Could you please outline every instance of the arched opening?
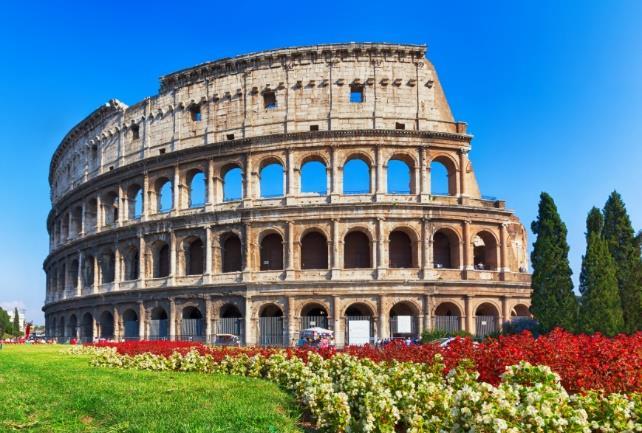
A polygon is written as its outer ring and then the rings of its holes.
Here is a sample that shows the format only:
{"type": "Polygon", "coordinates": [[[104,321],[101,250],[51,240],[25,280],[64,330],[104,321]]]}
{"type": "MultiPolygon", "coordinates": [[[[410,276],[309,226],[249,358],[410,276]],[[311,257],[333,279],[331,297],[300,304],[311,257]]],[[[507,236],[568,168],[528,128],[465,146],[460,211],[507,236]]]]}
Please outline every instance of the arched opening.
{"type": "Polygon", "coordinates": [[[457,305],[451,302],[443,302],[437,306],[434,316],[434,329],[442,331],[452,335],[461,331],[461,318],[462,314],[461,311],[457,305]]]}
{"type": "Polygon", "coordinates": [[[473,239],[473,246],[474,268],[478,270],[497,270],[497,242],[495,238],[490,232],[482,231],[477,234],[473,239]]]}
{"type": "Polygon", "coordinates": [[[139,321],[138,314],[132,309],[128,309],[122,314],[124,329],[124,340],[138,340],[140,336],[139,335],[139,321]]]}
{"type": "Polygon", "coordinates": [[[80,331],[81,335],[80,335],[82,342],[92,342],[94,337],[93,328],[94,330],[93,323],[93,316],[89,313],[85,313],[82,318],[81,326],[80,331]]]}
{"type": "Polygon", "coordinates": [[[387,192],[390,194],[412,194],[412,174],[410,166],[406,161],[397,158],[388,160],[387,169],[387,192]]]}
{"type": "Polygon", "coordinates": [[[531,316],[529,308],[525,305],[521,304],[516,304],[513,308],[511,312],[511,317],[516,318],[530,318],[531,316]]]}
{"type": "Polygon", "coordinates": [[[301,181],[300,185],[301,193],[324,195],[327,193],[327,170],[326,166],[323,162],[316,160],[311,160],[304,163],[301,167],[301,181]]]}
{"type": "Polygon", "coordinates": [[[347,345],[361,345],[373,343],[375,334],[374,323],[372,319],[374,313],[367,304],[357,303],[351,305],[346,309],[345,316],[346,323],[345,332],[345,340],[347,345]]]}
{"type": "Polygon", "coordinates": [[[88,288],[94,286],[95,280],[95,274],[94,270],[95,264],[95,258],[91,255],[86,255],[83,264],[83,285],[88,288]]]}
{"type": "Polygon", "coordinates": [[[344,237],[344,268],[348,269],[355,268],[371,268],[371,260],[370,241],[367,235],[360,231],[351,231],[344,237]]]}
{"type": "Polygon", "coordinates": [[[358,158],[351,158],[343,165],[343,194],[349,195],[360,194],[366,194],[371,192],[370,183],[370,165],[362,159],[358,158]]]}
{"type": "Polygon", "coordinates": [[[170,276],[170,253],[169,246],[166,242],[158,241],[153,247],[153,253],[154,251],[153,260],[153,272],[154,278],[164,278],[170,276]]]}
{"type": "Polygon", "coordinates": [[[152,310],[151,314],[150,327],[150,333],[149,338],[152,340],[166,340],[169,336],[169,325],[168,316],[164,308],[160,307],[157,307],[152,310]]]}
{"type": "Polygon", "coordinates": [[[188,243],[186,250],[185,259],[186,271],[186,275],[200,275],[204,273],[204,248],[203,243],[201,239],[197,238],[188,243]]]}
{"type": "Polygon", "coordinates": [[[271,162],[263,166],[259,172],[260,190],[260,194],[261,198],[267,198],[282,197],[284,194],[284,175],[283,166],[278,162],[271,162]]]}
{"type": "Polygon", "coordinates": [[[139,268],[140,270],[139,261],[139,250],[135,247],[131,246],[125,253],[124,268],[124,280],[131,281],[139,279],[139,268]]]}
{"type": "Polygon", "coordinates": [[[301,240],[301,269],[328,269],[328,245],[326,237],[321,233],[317,231],[311,231],[303,236],[301,240]]]}
{"type": "Polygon", "coordinates": [[[57,334],[59,338],[59,342],[66,341],[65,337],[66,337],[65,333],[66,329],[65,324],[65,316],[61,317],[58,323],[58,327],[57,334]]]}
{"type": "Polygon", "coordinates": [[[78,287],[79,265],[79,264],[78,260],[74,259],[71,264],[70,271],[70,286],[75,289],[78,287]]]}
{"type": "Polygon", "coordinates": [[[78,329],[77,318],[75,314],[72,314],[69,319],[68,323],[68,327],[67,334],[68,335],[70,339],[77,339],[78,337],[78,329]]]}
{"type": "Polygon", "coordinates": [[[97,205],[97,201],[94,197],[88,201],[85,211],[85,232],[92,232],[96,231],[97,225],[97,211],[98,213],[97,205]]]}
{"type": "Polygon", "coordinates": [[[113,283],[115,279],[115,255],[113,251],[109,250],[101,255],[100,267],[101,271],[102,281],[103,284],[107,283],[113,283]]]}
{"type": "Polygon", "coordinates": [[[100,317],[100,339],[112,340],[114,337],[114,318],[112,313],[108,311],[104,311],[100,317]]]}
{"type": "Polygon", "coordinates": [[[173,200],[173,187],[172,183],[169,179],[165,178],[157,179],[155,186],[155,190],[157,198],[157,213],[163,213],[171,211],[174,205],[173,200]]]}
{"type": "Polygon", "coordinates": [[[320,304],[316,303],[311,303],[304,306],[301,312],[301,320],[300,329],[302,330],[310,328],[317,327],[328,329],[329,322],[328,321],[328,312],[324,306],[320,304]]]}
{"type": "Polygon", "coordinates": [[[57,322],[55,317],[49,321],[47,331],[47,337],[50,338],[57,338],[57,322]]]}
{"type": "Polygon", "coordinates": [[[223,201],[234,201],[242,199],[243,191],[243,176],[242,169],[237,166],[231,166],[222,171],[223,187],[223,201]]]}
{"type": "Polygon", "coordinates": [[[106,226],[111,226],[117,223],[119,218],[119,198],[117,192],[109,192],[102,197],[103,216],[103,224],[106,226]]]}
{"type": "Polygon", "coordinates": [[[189,191],[189,197],[188,206],[191,208],[195,208],[204,206],[206,201],[206,179],[203,171],[196,170],[189,173],[188,177],[189,191]]]}
{"type": "Polygon", "coordinates": [[[453,196],[457,194],[457,173],[456,168],[452,160],[445,156],[441,156],[434,159],[430,164],[431,192],[432,195],[449,195],[453,196]]]}
{"type": "Polygon", "coordinates": [[[71,228],[72,236],[75,237],[79,235],[82,231],[82,207],[77,206],[72,210],[71,217],[71,228]]]}
{"type": "Polygon", "coordinates": [[[205,336],[205,325],[201,311],[197,307],[189,306],[183,309],[182,315],[180,339],[192,341],[197,340],[203,340],[205,336]]]}
{"type": "Polygon", "coordinates": [[[459,256],[459,240],[455,232],[449,229],[440,229],[433,235],[433,264],[434,268],[439,269],[443,268],[448,269],[459,269],[460,265],[459,256]]]}
{"type": "Polygon", "coordinates": [[[277,233],[271,233],[262,238],[260,245],[260,271],[273,270],[283,270],[283,243],[281,235],[277,233]]]}
{"type": "Polygon", "coordinates": [[[413,268],[413,244],[408,234],[400,230],[393,230],[389,236],[389,268],[413,268]]]}
{"type": "Polygon", "coordinates": [[[498,309],[493,304],[487,303],[483,303],[477,307],[475,312],[476,320],[476,336],[483,337],[497,332],[500,330],[499,315],[498,309]]]}
{"type": "Polygon", "coordinates": [[[216,334],[228,334],[240,337],[242,335],[243,323],[243,317],[238,307],[233,304],[226,304],[221,307],[220,313],[220,317],[217,322],[216,327],[216,334]]]}
{"type": "Polygon", "coordinates": [[[285,343],[283,313],[280,307],[274,304],[269,304],[262,307],[259,313],[259,343],[263,346],[281,346],[285,343]]]}
{"type": "Polygon", "coordinates": [[[222,238],[222,249],[221,253],[222,257],[222,273],[234,272],[242,271],[242,253],[241,242],[237,234],[229,233],[222,238]]]}
{"type": "Polygon", "coordinates": [[[129,219],[140,219],[143,213],[143,190],[138,184],[134,184],[129,186],[127,191],[128,207],[128,213],[129,219]]]}
{"type": "Polygon", "coordinates": [[[409,338],[413,339],[418,337],[419,333],[419,311],[414,305],[408,302],[400,302],[393,306],[390,311],[390,334],[392,338],[409,338]]]}

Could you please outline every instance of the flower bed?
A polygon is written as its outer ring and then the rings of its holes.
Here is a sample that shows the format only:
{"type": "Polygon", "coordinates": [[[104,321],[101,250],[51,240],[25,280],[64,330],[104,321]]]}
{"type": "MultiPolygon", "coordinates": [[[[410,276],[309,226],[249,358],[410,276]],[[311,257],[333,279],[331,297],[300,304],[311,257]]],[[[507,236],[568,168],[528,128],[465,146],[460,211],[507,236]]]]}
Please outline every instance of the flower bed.
{"type": "MultiPolygon", "coordinates": [[[[642,332],[631,336],[621,335],[611,339],[600,335],[574,335],[561,330],[556,330],[551,333],[536,339],[528,332],[519,335],[503,336],[476,344],[471,339],[457,339],[445,348],[435,344],[408,346],[402,343],[392,343],[382,348],[373,346],[349,347],[342,352],[358,358],[364,358],[379,362],[399,361],[431,364],[436,354],[441,354],[444,363],[443,374],[447,373],[465,359],[472,360],[481,381],[495,385],[499,384],[506,367],[525,361],[534,365],[546,365],[560,376],[562,385],[570,393],[593,390],[612,392],[642,392],[642,332]]],[[[113,347],[122,355],[132,355],[147,353],[168,356],[175,351],[184,354],[194,347],[201,355],[210,354],[217,362],[228,356],[253,356],[259,354],[266,356],[281,352],[287,357],[295,357],[307,360],[309,349],[299,349],[240,348],[214,348],[197,343],[175,342],[145,342],[103,343],[97,345],[113,347]]],[[[314,351],[324,358],[330,358],[341,352],[331,349],[314,351]]]]}
{"type": "Polygon", "coordinates": [[[168,370],[207,373],[219,373],[262,378],[273,381],[292,393],[316,421],[322,431],[342,433],[447,432],[509,433],[528,432],[629,432],[642,431],[642,395],[637,393],[625,394],[592,392],[570,395],[560,383],[559,376],[545,366],[533,366],[525,362],[507,368],[496,386],[479,380],[471,361],[463,361],[444,377],[444,359],[439,353],[429,362],[375,361],[366,357],[357,357],[347,353],[340,353],[325,357],[311,351],[305,352],[305,360],[295,355],[295,351],[257,350],[250,356],[249,351],[226,349],[213,351],[201,345],[168,355],[147,353],[131,355],[118,353],[116,347],[81,347],[74,350],[92,352],[92,364],[101,367],[130,368],[158,371],[168,370]],[[234,351],[233,356],[214,357],[224,351],[234,351]]]}

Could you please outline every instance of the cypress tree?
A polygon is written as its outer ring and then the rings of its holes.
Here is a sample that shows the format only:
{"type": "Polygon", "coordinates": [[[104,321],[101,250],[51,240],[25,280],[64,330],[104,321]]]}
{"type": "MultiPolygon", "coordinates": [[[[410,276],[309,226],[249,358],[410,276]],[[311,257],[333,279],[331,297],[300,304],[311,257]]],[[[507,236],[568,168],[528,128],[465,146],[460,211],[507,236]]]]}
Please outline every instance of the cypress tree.
{"type": "Polygon", "coordinates": [[[16,336],[20,335],[20,329],[19,312],[17,307],[16,306],[14,310],[13,325],[13,331],[16,336]]]}
{"type": "Polygon", "coordinates": [[[618,285],[624,320],[624,330],[630,333],[642,328],[642,266],[640,246],[640,238],[635,236],[631,222],[621,197],[615,190],[609,197],[604,208],[604,220],[603,237],[607,241],[609,250],[616,264],[618,285]]]}
{"type": "Polygon", "coordinates": [[[587,246],[586,253],[582,259],[582,269],[580,277],[580,289],[582,296],[580,307],[579,321],[580,331],[590,334],[597,332],[611,336],[621,332],[624,324],[616,274],[617,270],[606,241],[602,236],[602,227],[603,221],[601,213],[597,208],[592,208],[587,219],[587,246]]]}
{"type": "Polygon", "coordinates": [[[573,292],[572,273],[568,259],[569,246],[566,239],[567,235],[567,229],[559,214],[553,199],[549,194],[543,192],[540,196],[538,216],[531,226],[532,230],[537,236],[531,255],[531,260],[533,268],[532,283],[532,312],[545,332],[557,327],[561,327],[568,330],[574,330],[577,317],[577,301],[573,292]]]}

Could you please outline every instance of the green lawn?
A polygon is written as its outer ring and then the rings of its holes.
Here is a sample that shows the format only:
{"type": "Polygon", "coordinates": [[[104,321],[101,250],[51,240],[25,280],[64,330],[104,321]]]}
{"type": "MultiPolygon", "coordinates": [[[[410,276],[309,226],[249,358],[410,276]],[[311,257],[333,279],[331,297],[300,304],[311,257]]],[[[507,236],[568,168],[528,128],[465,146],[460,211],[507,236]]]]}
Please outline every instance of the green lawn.
{"type": "Polygon", "coordinates": [[[269,433],[304,432],[298,421],[300,412],[291,398],[274,385],[265,381],[227,376],[169,372],[163,373],[89,367],[88,357],[60,353],[66,346],[5,346],[0,352],[0,432],[111,432],[193,433],[246,432],[269,433]]]}

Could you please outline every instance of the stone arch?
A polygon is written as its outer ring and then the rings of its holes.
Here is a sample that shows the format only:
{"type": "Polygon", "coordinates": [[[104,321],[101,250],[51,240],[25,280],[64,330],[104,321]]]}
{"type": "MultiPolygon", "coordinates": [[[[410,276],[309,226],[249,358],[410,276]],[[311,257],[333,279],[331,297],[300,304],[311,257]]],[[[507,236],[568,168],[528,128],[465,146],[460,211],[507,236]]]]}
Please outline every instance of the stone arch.
{"type": "Polygon", "coordinates": [[[126,192],[127,196],[127,200],[128,206],[127,205],[128,219],[131,220],[140,219],[143,214],[143,204],[144,198],[143,189],[140,185],[136,183],[131,183],[127,188],[126,192]]]}
{"type": "Polygon", "coordinates": [[[71,287],[75,289],[78,287],[79,266],[79,262],[78,259],[72,259],[69,271],[70,275],[69,278],[71,287]]]}
{"type": "Polygon", "coordinates": [[[72,339],[77,339],[78,337],[78,324],[77,317],[75,314],[71,314],[67,323],[67,329],[68,327],[67,335],[72,339]]]}
{"type": "Polygon", "coordinates": [[[479,304],[475,309],[475,334],[479,337],[483,337],[496,332],[500,331],[500,313],[501,309],[492,302],[486,301],[479,304]]]}
{"type": "Polygon", "coordinates": [[[453,301],[442,301],[435,306],[433,314],[433,329],[444,332],[448,334],[454,334],[460,332],[462,328],[462,322],[463,308],[453,301]]]}
{"type": "Polygon", "coordinates": [[[530,318],[531,316],[530,310],[529,307],[524,304],[518,303],[513,306],[511,310],[511,316],[512,318],[521,317],[526,317],[530,318]]]}
{"type": "Polygon", "coordinates": [[[362,301],[357,301],[349,304],[345,307],[343,312],[343,316],[348,317],[348,316],[355,317],[375,317],[376,312],[376,308],[368,302],[362,301]]]}
{"type": "Polygon", "coordinates": [[[343,179],[343,187],[342,191],[344,195],[359,194],[368,194],[372,192],[372,160],[369,155],[362,153],[352,153],[346,158],[342,167],[341,167],[343,179]]]}
{"type": "Polygon", "coordinates": [[[186,172],[185,180],[187,187],[188,195],[187,206],[190,208],[195,208],[204,206],[207,200],[207,179],[204,171],[200,168],[193,168],[186,172]]]}
{"type": "Polygon", "coordinates": [[[140,338],[139,333],[139,320],[138,313],[134,309],[128,308],[122,313],[122,317],[124,329],[124,334],[123,336],[125,340],[136,340],[140,338]]]}
{"type": "Polygon", "coordinates": [[[225,273],[234,272],[238,272],[242,270],[242,261],[243,253],[241,239],[237,233],[233,232],[227,232],[220,235],[221,258],[221,272],[225,273]]]}
{"type": "Polygon", "coordinates": [[[99,266],[100,264],[101,283],[106,284],[113,283],[115,280],[115,255],[114,251],[110,248],[106,248],[101,251],[99,266]]]}
{"type": "Polygon", "coordinates": [[[431,195],[448,195],[452,196],[457,195],[457,163],[450,155],[444,154],[439,154],[432,158],[430,162],[431,182],[431,195]],[[447,187],[447,191],[436,191],[437,187],[444,182],[447,187]],[[446,179],[442,178],[446,175],[446,179]]]}
{"type": "Polygon", "coordinates": [[[99,317],[100,331],[100,338],[110,340],[114,338],[114,334],[115,326],[113,314],[109,311],[103,311],[99,317]]]}
{"type": "Polygon", "coordinates": [[[328,308],[322,303],[314,301],[307,302],[301,307],[300,314],[300,329],[305,329],[315,327],[320,327],[325,329],[329,329],[329,319],[328,321],[329,313],[328,308]]]}
{"type": "Polygon", "coordinates": [[[328,166],[325,159],[321,158],[316,155],[310,155],[302,161],[299,171],[299,189],[301,193],[306,194],[326,195],[328,190],[328,175],[327,177],[328,166]]]}
{"type": "Polygon", "coordinates": [[[88,342],[93,341],[94,337],[94,330],[93,317],[90,312],[85,312],[82,317],[80,329],[80,336],[83,341],[88,342]]]}
{"type": "Polygon", "coordinates": [[[265,303],[259,309],[259,319],[258,323],[259,327],[259,344],[263,346],[282,346],[285,341],[284,332],[285,334],[283,309],[278,305],[274,303],[265,303]]]}
{"type": "Polygon", "coordinates": [[[328,243],[326,235],[323,231],[316,229],[309,229],[302,235],[300,243],[301,253],[301,269],[328,269],[328,243]]]}
{"type": "Polygon", "coordinates": [[[276,231],[267,231],[262,233],[259,238],[260,250],[259,252],[260,256],[260,271],[273,270],[280,270],[284,269],[284,248],[282,235],[276,231]]]}
{"type": "Polygon", "coordinates": [[[156,306],[151,310],[149,326],[150,327],[149,336],[150,340],[161,340],[169,338],[169,317],[166,310],[161,306],[156,306]]]}
{"type": "Polygon", "coordinates": [[[137,247],[133,245],[126,246],[123,256],[124,260],[124,271],[123,276],[125,281],[131,281],[138,280],[140,276],[140,255],[139,251],[137,247]]]}
{"type": "Polygon", "coordinates": [[[192,305],[187,305],[182,309],[181,326],[181,339],[193,340],[205,338],[205,324],[204,317],[198,306],[192,305]]]}
{"type": "Polygon", "coordinates": [[[398,227],[390,231],[388,238],[388,266],[391,268],[414,268],[418,267],[417,247],[417,236],[413,229],[405,227],[398,227]]]}
{"type": "Polygon", "coordinates": [[[369,231],[359,228],[352,228],[344,235],[344,268],[348,269],[359,268],[372,268],[372,258],[371,245],[372,241],[369,231]]]}
{"type": "Polygon", "coordinates": [[[460,240],[456,231],[451,228],[443,227],[434,232],[432,241],[433,253],[433,264],[434,268],[459,269],[461,265],[460,249],[459,246],[460,240]]]}
{"type": "Polygon", "coordinates": [[[220,307],[220,313],[219,313],[221,318],[242,318],[243,315],[239,307],[233,303],[228,302],[224,304],[220,307]]]}
{"type": "Polygon", "coordinates": [[[387,187],[386,191],[390,194],[416,194],[416,183],[415,174],[416,160],[411,155],[404,153],[394,153],[386,162],[386,167],[387,187]]]}
{"type": "Polygon", "coordinates": [[[157,213],[163,213],[171,211],[175,205],[173,196],[173,192],[174,186],[171,180],[167,177],[161,175],[154,183],[154,192],[156,196],[156,209],[155,209],[157,213]]]}
{"type": "Polygon", "coordinates": [[[170,274],[170,247],[168,243],[161,240],[158,240],[153,243],[151,247],[152,253],[152,260],[153,278],[167,278],[170,274]]]}
{"type": "Polygon", "coordinates": [[[499,260],[498,247],[499,243],[495,235],[491,232],[487,230],[480,230],[472,239],[472,246],[470,246],[473,250],[474,268],[478,270],[497,270],[498,268],[499,260]]]}
{"type": "Polygon", "coordinates": [[[119,222],[119,199],[118,192],[112,190],[106,192],[102,194],[101,198],[101,202],[103,219],[103,226],[112,226],[119,222]]]}
{"type": "Polygon", "coordinates": [[[262,159],[258,164],[259,172],[259,190],[261,198],[271,198],[284,196],[285,192],[285,168],[286,166],[284,162],[280,157],[274,156],[270,156],[262,159]]]}
{"type": "Polygon", "coordinates": [[[457,303],[450,301],[442,301],[435,305],[433,312],[433,315],[438,316],[436,315],[445,316],[456,316],[461,317],[463,314],[463,308],[457,303]]]}
{"type": "Polygon", "coordinates": [[[183,250],[185,271],[185,275],[202,275],[205,270],[205,247],[203,240],[197,236],[190,236],[183,241],[183,250]]]}
{"type": "Polygon", "coordinates": [[[94,286],[95,282],[95,273],[94,268],[95,264],[95,260],[94,256],[90,254],[86,254],[83,263],[83,283],[84,287],[90,287],[94,286]]]}
{"type": "Polygon", "coordinates": [[[79,236],[82,230],[82,206],[74,206],[71,212],[71,223],[70,230],[73,237],[79,236]]]}
{"type": "Polygon", "coordinates": [[[222,182],[221,193],[224,201],[232,201],[241,200],[244,194],[243,185],[244,180],[243,165],[237,162],[229,163],[223,166],[220,171],[220,177],[222,182]]]}
{"type": "Polygon", "coordinates": [[[421,309],[411,301],[401,301],[394,304],[390,309],[389,313],[390,335],[393,338],[416,338],[419,334],[419,317],[421,313],[421,309]]]}
{"type": "Polygon", "coordinates": [[[60,337],[66,337],[66,333],[65,318],[64,316],[61,316],[58,322],[57,336],[60,337]]]}

